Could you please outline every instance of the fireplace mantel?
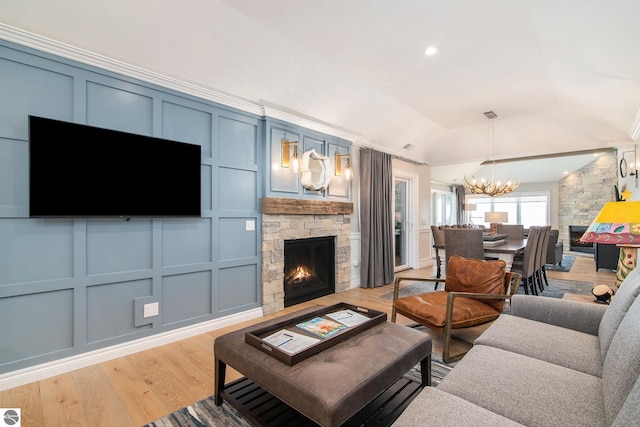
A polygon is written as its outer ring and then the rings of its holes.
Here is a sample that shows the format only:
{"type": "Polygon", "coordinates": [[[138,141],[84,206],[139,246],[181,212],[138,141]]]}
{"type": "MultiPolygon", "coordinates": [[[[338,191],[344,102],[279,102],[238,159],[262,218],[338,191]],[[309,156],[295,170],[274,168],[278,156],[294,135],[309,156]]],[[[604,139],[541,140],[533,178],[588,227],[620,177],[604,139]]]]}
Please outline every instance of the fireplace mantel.
{"type": "Polygon", "coordinates": [[[302,215],[307,215],[322,214],[326,215],[349,214],[353,214],[353,203],[349,202],[343,202],[323,201],[283,198],[263,198],[262,203],[262,214],[279,214],[302,215]]]}

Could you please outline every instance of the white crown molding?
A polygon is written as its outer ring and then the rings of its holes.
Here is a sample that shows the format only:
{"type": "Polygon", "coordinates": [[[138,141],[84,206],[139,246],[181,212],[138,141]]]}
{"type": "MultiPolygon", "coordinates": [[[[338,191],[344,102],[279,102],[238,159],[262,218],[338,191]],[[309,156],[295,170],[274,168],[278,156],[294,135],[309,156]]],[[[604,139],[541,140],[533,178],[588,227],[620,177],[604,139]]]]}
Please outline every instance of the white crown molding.
{"type": "Polygon", "coordinates": [[[265,102],[262,106],[264,116],[284,121],[334,136],[350,141],[358,140],[360,137],[356,134],[347,130],[339,129],[329,124],[326,124],[294,113],[288,112],[283,109],[270,105],[265,102]]]}
{"type": "Polygon", "coordinates": [[[0,23],[0,38],[11,42],[82,63],[88,65],[134,78],[224,105],[230,107],[261,116],[271,117],[351,141],[359,139],[358,135],[331,125],[273,107],[256,103],[213,90],[205,88],[110,58],[14,27],[0,23]]]}
{"type": "Polygon", "coordinates": [[[181,340],[263,316],[262,308],[257,308],[190,326],[113,346],[69,357],[0,375],[0,391],[6,390],[96,364],[181,340]]]}
{"type": "Polygon", "coordinates": [[[195,85],[101,55],[57,41],[4,24],[0,24],[0,38],[8,41],[72,60],[154,84],[235,108],[240,110],[258,115],[262,114],[261,106],[239,98],[195,85]]]}

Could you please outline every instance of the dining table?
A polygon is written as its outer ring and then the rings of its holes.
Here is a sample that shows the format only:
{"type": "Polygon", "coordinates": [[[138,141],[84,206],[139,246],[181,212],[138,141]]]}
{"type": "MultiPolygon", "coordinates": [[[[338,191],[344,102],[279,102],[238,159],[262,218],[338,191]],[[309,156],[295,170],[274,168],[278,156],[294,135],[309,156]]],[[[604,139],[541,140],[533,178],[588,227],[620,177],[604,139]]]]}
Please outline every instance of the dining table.
{"type": "MultiPolygon", "coordinates": [[[[485,259],[497,259],[505,261],[506,265],[506,271],[510,271],[516,256],[523,253],[528,239],[504,239],[503,241],[499,242],[484,240],[484,251],[485,259]]],[[[445,259],[445,250],[444,245],[432,245],[437,252],[437,256],[436,259],[443,263],[445,259]]],[[[441,266],[438,264],[436,277],[440,277],[441,266]]]]}

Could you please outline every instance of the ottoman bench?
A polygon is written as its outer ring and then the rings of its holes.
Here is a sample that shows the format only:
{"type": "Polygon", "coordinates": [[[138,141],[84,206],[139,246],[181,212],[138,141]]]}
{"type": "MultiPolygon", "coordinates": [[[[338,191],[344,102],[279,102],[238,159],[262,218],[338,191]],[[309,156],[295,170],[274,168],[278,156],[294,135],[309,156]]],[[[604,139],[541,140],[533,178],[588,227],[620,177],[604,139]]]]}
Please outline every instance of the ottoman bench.
{"type": "Polygon", "coordinates": [[[245,333],[252,330],[315,311],[321,307],[313,307],[220,336],[214,341],[215,373],[215,399],[218,406],[222,403],[224,395],[226,365],[231,366],[280,400],[322,426],[338,426],[346,421],[400,378],[418,363],[421,363],[422,386],[431,385],[431,338],[426,334],[407,327],[388,322],[381,323],[359,333],[292,366],[286,364],[245,342],[245,333]]]}

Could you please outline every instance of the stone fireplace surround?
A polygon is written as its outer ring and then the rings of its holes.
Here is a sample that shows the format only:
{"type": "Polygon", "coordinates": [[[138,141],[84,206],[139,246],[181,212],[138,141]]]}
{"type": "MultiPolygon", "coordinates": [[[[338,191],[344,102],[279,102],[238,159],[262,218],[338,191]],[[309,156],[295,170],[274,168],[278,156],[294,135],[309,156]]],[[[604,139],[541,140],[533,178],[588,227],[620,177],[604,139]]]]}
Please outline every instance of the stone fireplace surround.
{"type": "Polygon", "coordinates": [[[265,315],[272,314],[284,309],[284,241],[305,238],[331,236],[335,236],[335,292],[339,293],[348,290],[350,286],[350,239],[351,227],[350,223],[353,204],[349,202],[337,202],[274,198],[264,198],[262,205],[262,308],[265,315]]]}

